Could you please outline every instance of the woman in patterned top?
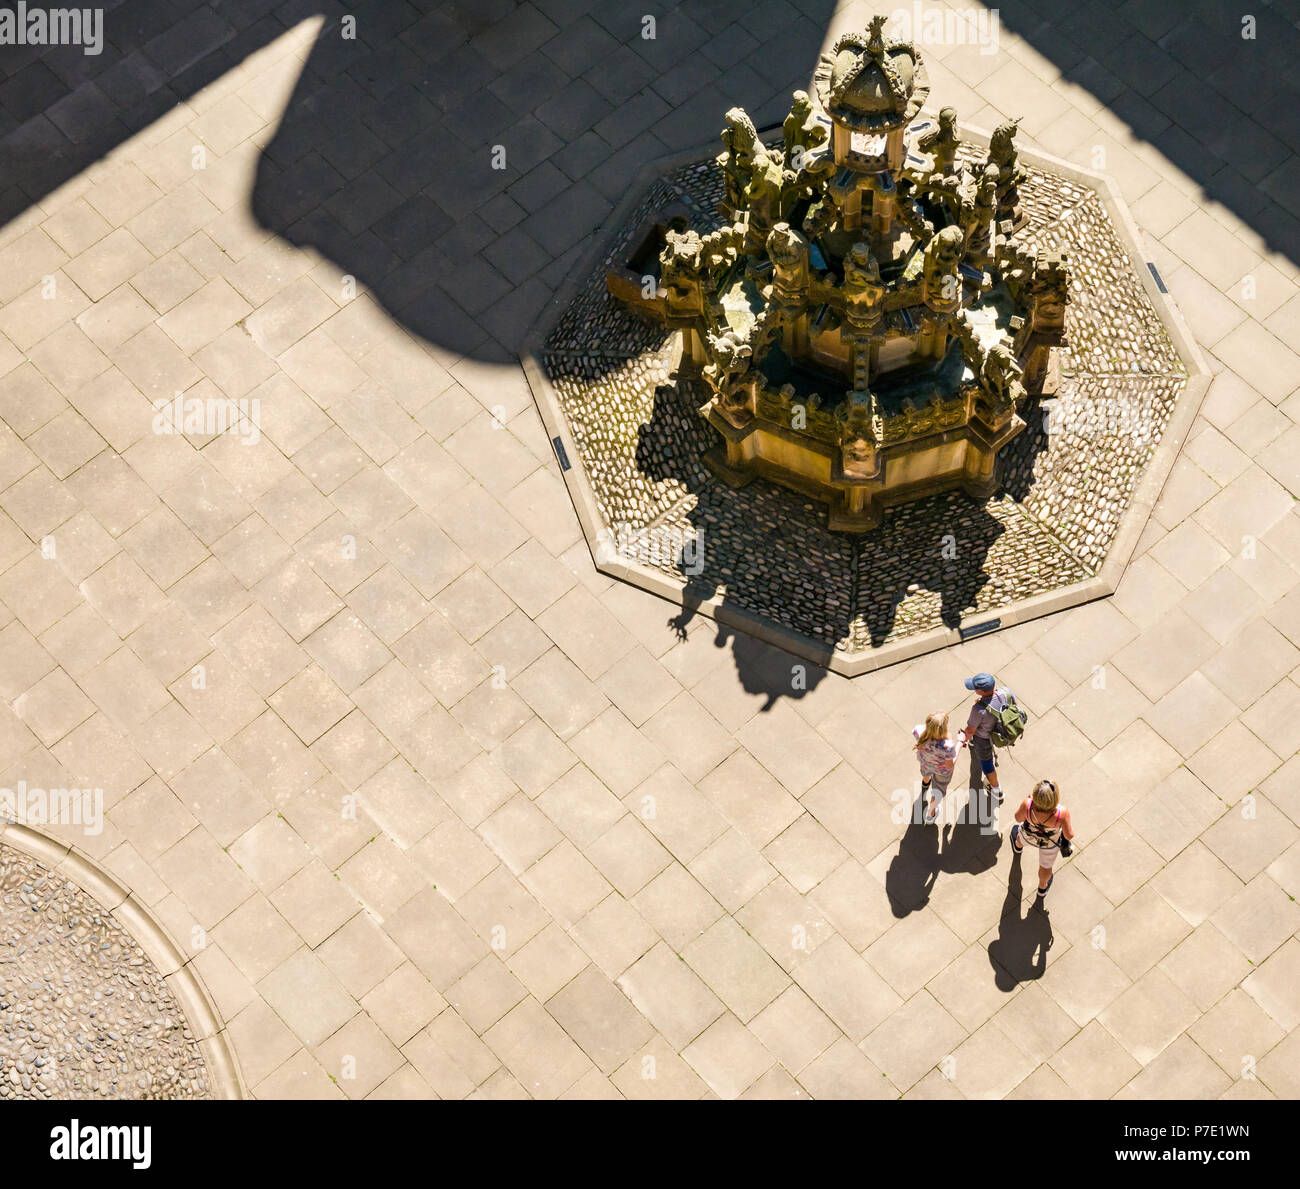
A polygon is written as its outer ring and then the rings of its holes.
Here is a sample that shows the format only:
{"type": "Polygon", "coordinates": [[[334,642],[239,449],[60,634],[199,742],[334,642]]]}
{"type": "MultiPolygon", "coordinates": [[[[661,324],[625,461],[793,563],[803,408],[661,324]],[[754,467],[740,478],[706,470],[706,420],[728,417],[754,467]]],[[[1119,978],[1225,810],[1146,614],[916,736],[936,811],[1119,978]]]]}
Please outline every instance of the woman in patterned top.
{"type": "Polygon", "coordinates": [[[936,712],[927,716],[925,724],[914,727],[913,736],[917,741],[915,745],[922,781],[922,792],[926,797],[926,824],[935,820],[941,800],[946,793],[953,774],[958,748],[956,741],[949,737],[948,714],[936,712]],[[932,787],[935,795],[930,797],[932,787]]]}

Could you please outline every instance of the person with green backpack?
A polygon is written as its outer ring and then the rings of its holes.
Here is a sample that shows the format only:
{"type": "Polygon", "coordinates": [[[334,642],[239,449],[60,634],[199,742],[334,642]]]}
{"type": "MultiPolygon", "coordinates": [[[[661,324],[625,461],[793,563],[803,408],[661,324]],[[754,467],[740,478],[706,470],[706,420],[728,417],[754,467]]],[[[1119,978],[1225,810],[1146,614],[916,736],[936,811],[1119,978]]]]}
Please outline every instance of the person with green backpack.
{"type": "MultiPolygon", "coordinates": [[[[971,709],[967,724],[963,731],[964,741],[971,746],[973,756],[995,799],[1000,802],[1002,797],[995,765],[995,748],[1013,746],[1023,733],[1028,718],[1017,704],[1014,693],[1008,689],[998,687],[994,675],[981,673],[965,680],[965,688],[976,692],[976,700],[971,709]]],[[[972,790],[978,785],[972,762],[972,790]]]]}

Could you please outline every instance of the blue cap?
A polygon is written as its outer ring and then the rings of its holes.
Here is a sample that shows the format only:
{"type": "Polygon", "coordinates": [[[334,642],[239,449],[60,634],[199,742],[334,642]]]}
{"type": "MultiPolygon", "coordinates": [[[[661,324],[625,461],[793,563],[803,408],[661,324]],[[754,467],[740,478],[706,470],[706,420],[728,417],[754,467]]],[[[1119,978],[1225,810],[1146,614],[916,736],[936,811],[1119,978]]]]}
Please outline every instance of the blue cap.
{"type": "Polygon", "coordinates": [[[965,680],[965,689],[981,692],[992,692],[996,686],[995,677],[988,673],[980,673],[965,680]]]}

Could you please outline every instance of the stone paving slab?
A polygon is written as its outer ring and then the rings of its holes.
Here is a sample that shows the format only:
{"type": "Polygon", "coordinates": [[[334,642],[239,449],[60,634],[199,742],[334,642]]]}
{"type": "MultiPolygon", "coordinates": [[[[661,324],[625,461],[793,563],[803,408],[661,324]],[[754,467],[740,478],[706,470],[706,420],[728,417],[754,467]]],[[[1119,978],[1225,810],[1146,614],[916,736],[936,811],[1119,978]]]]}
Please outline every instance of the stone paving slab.
{"type": "Polygon", "coordinates": [[[357,42],[339,37],[341,8],[109,6],[104,55],[0,53],[0,141],[7,160],[0,266],[0,788],[103,788],[103,831],[41,827],[138,900],[205,989],[248,1094],[259,1097],[1294,1096],[1300,814],[1294,794],[1300,678],[1297,312],[1296,108],[1284,64],[1300,29],[1262,10],[1259,42],[1232,48],[1237,67],[1204,77],[1205,14],[1146,5],[1002,5],[999,47],[923,45],[934,88],[978,127],[1024,113],[1023,143],[1116,178],[1147,250],[1205,353],[1214,382],[1114,596],[848,680],[725,625],[688,616],[595,570],[513,353],[645,161],[690,148],[733,101],[773,123],[834,35],[866,24],[867,5],[686,3],[659,14],[654,42],[617,6],[575,0],[360,7],[357,42]],[[987,668],[1011,683],[1034,719],[1000,773],[1014,796],[1051,775],[1074,812],[1083,846],[1057,875],[1047,922],[1032,908],[1033,864],[954,816],[941,831],[907,825],[916,775],[907,730],[928,711],[963,709],[962,676],[987,668]],[[179,390],[225,421],[156,432],[154,404],[179,390]],[[1242,69],[1260,86],[1251,112],[1236,107],[1242,69]]]}

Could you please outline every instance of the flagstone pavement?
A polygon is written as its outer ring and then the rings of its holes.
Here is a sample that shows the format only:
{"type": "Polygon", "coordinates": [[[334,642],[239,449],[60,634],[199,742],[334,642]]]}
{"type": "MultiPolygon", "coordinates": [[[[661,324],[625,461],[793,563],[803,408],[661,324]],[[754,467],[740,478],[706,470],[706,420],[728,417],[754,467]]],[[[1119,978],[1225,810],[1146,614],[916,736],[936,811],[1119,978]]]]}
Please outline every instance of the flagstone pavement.
{"type": "Polygon", "coordinates": [[[251,2],[240,6],[154,3],[106,12],[106,58],[0,51],[5,218],[0,251],[0,786],[102,786],[108,808],[102,835],[59,831],[153,910],[206,986],[254,1097],[1294,1097],[1300,1090],[1300,359],[1297,103],[1268,66],[1300,41],[1281,4],[1260,6],[1261,40],[1236,49],[1237,74],[1211,69],[1215,5],[1004,5],[998,49],[925,44],[934,98],[983,128],[1022,114],[1021,142],[1114,175],[1216,378],[1116,596],[847,682],[697,617],[678,632],[670,604],[597,574],[512,351],[645,159],[709,140],[738,99],[771,123],[833,35],[866,25],[867,5],[694,2],[660,12],[654,41],[626,5],[585,0],[360,6],[359,41],[340,38],[340,8],[251,2]],[[969,824],[928,830],[900,821],[915,779],[908,729],[938,706],[961,714],[964,675],[993,670],[1032,711],[1031,727],[1001,776],[1016,797],[1043,775],[1059,780],[1082,846],[1058,871],[1047,919],[1032,909],[1033,863],[969,824]],[[258,400],[260,436],[154,433],[154,402],[179,391],[192,400],[258,400]],[[506,146],[506,171],[486,167],[494,143],[506,146]]]}

